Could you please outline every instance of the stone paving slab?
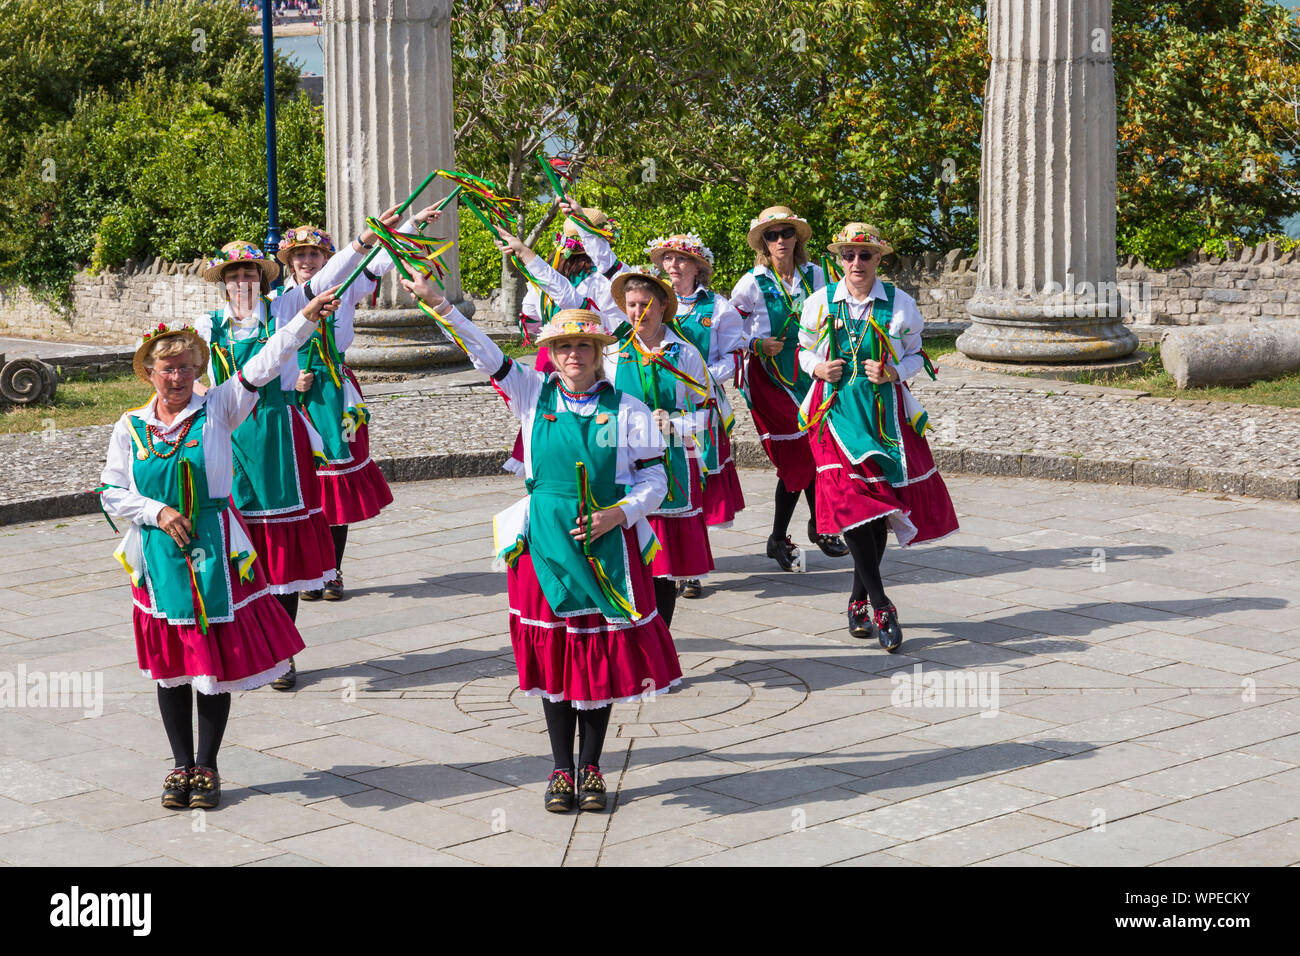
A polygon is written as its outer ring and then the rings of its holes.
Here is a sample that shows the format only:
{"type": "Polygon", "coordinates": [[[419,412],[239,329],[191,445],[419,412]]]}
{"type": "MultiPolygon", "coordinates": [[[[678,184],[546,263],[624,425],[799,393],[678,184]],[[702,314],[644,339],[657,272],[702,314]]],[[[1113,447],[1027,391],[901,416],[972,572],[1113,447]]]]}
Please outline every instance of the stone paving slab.
{"type": "Polygon", "coordinates": [[[90,671],[104,680],[97,709],[0,698],[0,863],[15,865],[762,865],[1289,865],[1300,863],[1300,634],[1297,619],[1300,507],[1227,495],[1018,478],[948,477],[964,532],[944,541],[886,554],[886,586],[900,609],[907,640],[897,656],[849,637],[842,623],[850,566],[813,552],[807,574],[783,574],[760,552],[770,515],[771,472],[741,469],[749,507],[731,529],[713,533],[719,565],[699,601],[680,601],[675,636],[686,677],[680,690],[650,702],[616,706],[603,763],[613,796],[611,813],[556,816],[540,808],[549,749],[538,703],[516,689],[502,575],[490,571],[489,519],[521,490],[513,477],[400,483],[393,507],[353,531],[346,602],[303,605],[299,620],[307,640],[298,691],[283,695],[266,688],[236,696],[221,758],[225,804],[206,815],[162,811],[156,793],[169,761],[152,686],[137,675],[125,576],[109,574],[115,537],[101,518],[86,516],[0,527],[0,692],[19,675],[90,671]]]}
{"type": "MultiPolygon", "coordinates": [[[[936,428],[929,436],[939,467],[945,472],[1206,490],[1269,499],[1300,498],[1300,409],[1178,399],[1155,399],[1134,390],[1023,378],[944,366],[934,382],[921,375],[912,385],[936,428]]],[[[372,455],[393,481],[496,475],[516,436],[517,424],[486,380],[475,371],[459,370],[410,381],[367,386],[372,455]]],[[[84,491],[97,486],[112,425],[57,430],[52,426],[40,432],[0,436],[0,453],[9,464],[0,483],[0,523],[93,512],[97,505],[84,491]]],[[[733,437],[738,462],[761,467],[766,461],[742,397],[731,389],[738,427],[733,437]]]]}

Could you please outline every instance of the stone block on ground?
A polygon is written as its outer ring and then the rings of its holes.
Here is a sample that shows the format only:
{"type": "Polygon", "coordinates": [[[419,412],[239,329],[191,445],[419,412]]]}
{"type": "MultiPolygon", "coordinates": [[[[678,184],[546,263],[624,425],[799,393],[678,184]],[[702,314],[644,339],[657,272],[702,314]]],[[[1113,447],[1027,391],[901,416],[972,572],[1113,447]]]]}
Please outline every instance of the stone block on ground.
{"type": "Polygon", "coordinates": [[[1161,346],[1161,362],[1180,388],[1247,383],[1300,371],[1300,321],[1280,320],[1266,323],[1233,322],[1211,327],[1180,328],[1166,333],[1161,346]]]}

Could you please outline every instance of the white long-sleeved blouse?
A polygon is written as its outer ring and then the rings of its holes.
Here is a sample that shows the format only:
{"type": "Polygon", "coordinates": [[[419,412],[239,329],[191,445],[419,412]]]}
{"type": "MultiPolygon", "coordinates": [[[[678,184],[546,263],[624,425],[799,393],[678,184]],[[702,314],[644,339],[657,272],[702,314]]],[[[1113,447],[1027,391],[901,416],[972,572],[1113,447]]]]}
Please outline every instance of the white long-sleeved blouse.
{"type": "MultiPolygon", "coordinates": [[[[625,515],[624,526],[630,529],[659,506],[667,492],[667,477],[662,463],[638,468],[638,463],[660,458],[664,451],[664,442],[648,407],[633,396],[620,393],[615,482],[629,487],[624,499],[619,503],[625,515]]],[[[521,423],[527,479],[532,477],[531,442],[534,420],[542,387],[550,376],[513,361],[508,362],[498,346],[452,305],[449,312],[441,313],[461,338],[475,367],[493,378],[506,397],[509,409],[521,423]]],[[[597,402],[569,402],[560,391],[559,400],[567,410],[583,416],[597,413],[597,402]]]]}
{"type": "MultiPolygon", "coordinates": [[[[750,350],[755,338],[745,334],[743,321],[740,314],[727,297],[715,291],[710,332],[710,354],[705,358],[709,371],[716,383],[723,383],[731,377],[734,371],[733,352],[750,350]]],[[[690,313],[695,300],[704,289],[698,286],[690,296],[678,296],[677,316],[682,317],[690,313]]]]}
{"type": "MultiPolygon", "coordinates": [[[[897,362],[888,362],[897,371],[900,381],[909,381],[925,366],[921,355],[924,320],[914,299],[903,290],[895,288],[892,315],[887,332],[895,352],[899,357],[897,362]]],[[[821,328],[831,312],[824,287],[812,295],[804,305],[800,323],[800,365],[811,377],[815,367],[828,358],[829,340],[821,335],[821,328]]],[[[850,295],[847,283],[842,281],[837,284],[833,301],[845,303],[850,317],[860,321],[872,310],[874,300],[886,298],[883,282],[877,278],[869,298],[860,301],[850,295]]]]}
{"type": "MultiPolygon", "coordinates": [[[[784,285],[798,311],[810,295],[804,285],[803,273],[810,269],[812,273],[811,285],[814,292],[825,287],[824,273],[818,264],[806,264],[796,268],[798,273],[793,279],[793,284],[786,284],[770,267],[756,266],[738,280],[730,296],[731,305],[739,311],[744,321],[744,332],[751,340],[772,337],[773,332],[765,298],[755,276],[766,275],[779,285],[784,285]]],[[[791,321],[798,321],[798,314],[791,321]]]]}
{"type": "MultiPolygon", "coordinates": [[[[169,424],[164,425],[156,414],[157,394],[140,411],[142,421],[161,430],[164,436],[174,433],[201,408],[207,408],[207,421],[202,434],[206,478],[209,497],[224,498],[230,496],[233,476],[232,432],[251,412],[258,402],[258,393],[245,385],[259,386],[274,381],[285,358],[293,355],[311,334],[315,324],[300,313],[272,336],[265,347],[244,366],[242,374],[211,388],[203,395],[193,394],[186,408],[169,424]]],[[[137,524],[157,526],[159,513],[167,504],[139,494],[134,481],[133,468],[136,452],[127,421],[130,411],[118,420],[111,436],[101,483],[107,486],[102,495],[105,511],[137,524]]]]}

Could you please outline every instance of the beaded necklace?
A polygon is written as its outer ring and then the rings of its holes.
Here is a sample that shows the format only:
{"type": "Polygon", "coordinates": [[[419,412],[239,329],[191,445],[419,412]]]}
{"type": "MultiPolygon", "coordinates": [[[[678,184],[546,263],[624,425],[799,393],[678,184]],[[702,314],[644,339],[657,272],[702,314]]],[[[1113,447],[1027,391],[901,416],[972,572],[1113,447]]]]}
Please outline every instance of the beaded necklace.
{"type": "Polygon", "coordinates": [[[186,420],[174,442],[169,442],[164,436],[164,431],[157,426],[151,424],[146,427],[146,443],[148,447],[148,453],[160,459],[167,459],[173,456],[183,445],[194,422],[195,418],[192,416],[186,420]],[[166,453],[156,450],[154,443],[155,437],[164,445],[170,444],[171,448],[166,453]]]}

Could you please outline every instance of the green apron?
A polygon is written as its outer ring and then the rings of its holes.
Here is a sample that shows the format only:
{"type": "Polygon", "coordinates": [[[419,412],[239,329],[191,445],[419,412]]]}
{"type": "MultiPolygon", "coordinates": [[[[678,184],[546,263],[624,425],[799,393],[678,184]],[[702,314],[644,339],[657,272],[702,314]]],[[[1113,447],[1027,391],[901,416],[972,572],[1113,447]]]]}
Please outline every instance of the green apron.
{"type": "Polygon", "coordinates": [[[565,410],[559,402],[556,376],[542,386],[534,416],[530,442],[532,477],[525,483],[529,494],[528,545],[537,582],[550,607],[559,616],[598,613],[609,619],[623,622],[640,617],[636,612],[624,536],[617,528],[584,545],[570,536],[580,512],[615,506],[622,500],[626,488],[616,482],[618,443],[601,439],[601,434],[618,435],[619,394],[615,388],[604,387],[596,394],[597,412],[589,417],[565,410]],[[580,484],[578,463],[582,463],[588,483],[585,496],[580,484]]]}
{"type": "MultiPolygon", "coordinates": [[[[296,466],[290,406],[278,376],[258,389],[258,403],[253,412],[232,433],[233,466],[232,496],[235,506],[247,517],[258,517],[300,510],[304,507],[296,466]]],[[[266,344],[275,329],[263,323],[258,337],[232,342],[230,329],[220,310],[212,314],[212,377],[214,386],[231,377],[266,344]]],[[[269,307],[264,305],[264,315],[271,315],[269,307]]]]}
{"type": "Polygon", "coordinates": [[[310,372],[314,377],[312,387],[306,392],[296,393],[298,403],[321,436],[326,461],[334,465],[352,461],[350,438],[355,436],[356,428],[369,420],[365,407],[348,406],[345,388],[347,382],[343,357],[334,342],[334,326],[332,320],[318,324],[311,336],[298,352],[298,364],[300,371],[310,372]]]}
{"type": "MultiPolygon", "coordinates": [[[[774,357],[760,356],[760,360],[770,379],[789,393],[796,404],[800,403],[813,383],[811,377],[800,368],[798,361],[799,336],[802,299],[796,300],[790,296],[780,280],[766,274],[755,273],[755,278],[763,295],[769,319],[771,336],[783,340],[786,346],[774,357]]],[[[811,266],[806,266],[802,272],[796,267],[796,272],[804,283],[806,290],[812,290],[814,274],[811,266]]]]}
{"type": "MultiPolygon", "coordinates": [[[[207,621],[233,621],[230,574],[226,559],[226,541],[220,515],[228,507],[229,499],[209,497],[202,437],[206,419],[206,408],[200,408],[181,447],[164,459],[175,446],[153,437],[153,449],[142,461],[137,455],[132,463],[132,475],[139,494],[166,504],[191,519],[190,543],[183,549],[162,528],[142,525],[144,564],[152,605],[173,624],[196,624],[206,631],[207,621]]],[[[132,414],[126,422],[134,434],[134,447],[148,449],[149,440],[146,422],[132,414]]],[[[251,556],[246,553],[235,557],[247,561],[251,556]]]]}
{"type": "Polygon", "coordinates": [[[889,360],[889,348],[882,343],[880,333],[887,333],[892,319],[895,286],[884,282],[885,298],[873,301],[871,314],[877,328],[866,319],[851,318],[846,302],[833,302],[838,282],[826,288],[827,303],[832,303],[828,319],[831,342],[827,360],[845,359],[843,374],[838,384],[826,383],[825,388],[834,391],[835,397],[827,412],[826,417],[850,460],[855,463],[871,457],[889,483],[898,484],[906,479],[903,462],[897,393],[894,383],[873,384],[861,367],[864,360],[889,360]]]}
{"type": "MultiPolygon", "coordinates": [[[[700,352],[707,373],[711,346],[712,330],[715,301],[713,291],[701,290],[689,313],[675,317],[675,325],[677,332],[700,352]]],[[[695,437],[699,452],[703,475],[715,474],[720,470],[719,453],[719,429],[724,428],[719,402],[715,400],[710,409],[710,428],[706,431],[696,433],[695,437]]],[[[720,388],[715,385],[715,394],[721,394],[720,388]]]]}
{"type": "MultiPolygon", "coordinates": [[[[672,413],[677,411],[677,378],[670,372],[653,363],[646,364],[633,346],[634,331],[625,322],[620,328],[618,360],[614,384],[618,391],[626,393],[644,402],[651,410],[663,409],[672,413]]],[[[684,444],[667,441],[664,454],[668,483],[668,493],[655,513],[667,516],[691,510],[690,472],[688,450],[684,444]]],[[[670,343],[664,350],[665,358],[675,364],[678,351],[677,343],[670,343]]]]}

